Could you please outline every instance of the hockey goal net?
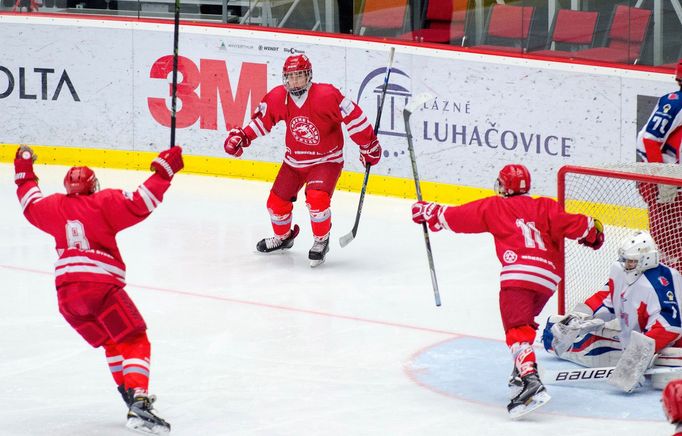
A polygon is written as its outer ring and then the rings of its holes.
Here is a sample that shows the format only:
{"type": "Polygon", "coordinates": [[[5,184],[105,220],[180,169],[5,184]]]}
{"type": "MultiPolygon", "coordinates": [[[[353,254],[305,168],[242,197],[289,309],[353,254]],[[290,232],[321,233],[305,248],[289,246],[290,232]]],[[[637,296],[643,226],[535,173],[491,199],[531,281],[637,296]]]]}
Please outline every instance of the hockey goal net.
{"type": "Polygon", "coordinates": [[[605,242],[600,250],[594,251],[567,239],[563,241],[564,263],[563,279],[559,285],[558,305],[559,313],[563,314],[590,296],[606,283],[610,266],[618,257],[617,250],[621,241],[635,230],[640,229],[649,231],[656,242],[661,253],[661,262],[679,269],[682,265],[682,197],[677,188],[682,186],[682,165],[639,163],[630,163],[594,168],[567,166],[561,168],[558,175],[558,199],[567,212],[584,214],[599,219],[605,226],[605,242]]]}

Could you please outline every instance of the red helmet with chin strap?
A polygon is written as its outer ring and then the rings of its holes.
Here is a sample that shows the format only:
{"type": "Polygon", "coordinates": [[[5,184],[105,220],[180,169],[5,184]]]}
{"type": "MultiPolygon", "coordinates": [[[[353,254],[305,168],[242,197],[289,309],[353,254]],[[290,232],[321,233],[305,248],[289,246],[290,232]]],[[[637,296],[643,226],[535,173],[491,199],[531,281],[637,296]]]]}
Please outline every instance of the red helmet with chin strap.
{"type": "Polygon", "coordinates": [[[306,92],[312,79],[312,65],[308,57],[303,54],[295,54],[297,55],[292,55],[287,58],[283,66],[282,77],[283,83],[289,93],[295,96],[301,96],[306,92]],[[289,86],[288,76],[294,73],[297,73],[302,72],[307,78],[306,82],[304,86],[296,87],[289,86]]]}
{"type": "Polygon", "coordinates": [[[99,183],[93,170],[86,166],[80,166],[78,167],[73,167],[69,169],[64,179],[64,185],[66,189],[67,195],[89,195],[99,191],[99,183]]]}
{"type": "Polygon", "coordinates": [[[506,197],[516,195],[528,193],[531,187],[531,178],[529,170],[524,165],[518,164],[508,164],[500,170],[495,186],[498,194],[506,197]]]}

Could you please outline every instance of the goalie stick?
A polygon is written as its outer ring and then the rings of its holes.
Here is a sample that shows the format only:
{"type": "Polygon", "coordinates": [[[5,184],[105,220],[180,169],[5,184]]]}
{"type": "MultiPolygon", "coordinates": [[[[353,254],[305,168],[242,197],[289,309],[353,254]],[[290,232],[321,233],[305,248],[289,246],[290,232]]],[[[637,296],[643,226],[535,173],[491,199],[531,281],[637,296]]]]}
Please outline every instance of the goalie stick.
{"type": "Polygon", "coordinates": [[[177,100],[176,96],[177,92],[177,81],[178,59],[179,31],[180,0],[175,0],[174,11],[174,34],[173,57],[172,80],[171,116],[170,147],[175,147],[176,125],[176,118],[177,100]]]}
{"type": "MultiPolygon", "coordinates": [[[[596,368],[582,368],[559,370],[546,370],[540,369],[540,377],[544,384],[553,385],[560,385],[583,382],[589,382],[606,381],[612,374],[616,367],[598,367],[596,368]]],[[[682,367],[654,367],[646,370],[643,375],[678,373],[682,376],[682,367]]]]}
{"type": "MultiPolygon", "coordinates": [[[[435,97],[428,93],[421,93],[413,98],[411,102],[404,108],[403,113],[405,128],[407,137],[408,147],[412,168],[416,190],[417,200],[422,202],[422,196],[414,149],[412,139],[410,120],[412,113],[425,103],[433,99],[435,97]]],[[[432,253],[427,224],[424,222],[422,225],[431,278],[436,306],[441,306],[441,302],[432,253]]]]}
{"type": "MultiPolygon", "coordinates": [[[[341,247],[344,247],[350,243],[356,236],[358,228],[369,176],[371,165],[367,164],[365,170],[363,182],[361,189],[358,207],[353,228],[349,233],[340,237],[339,242],[341,247]]],[[[374,126],[374,131],[375,137],[379,129],[379,127],[389,80],[395,51],[395,47],[391,47],[389,53],[389,60],[386,68],[386,72],[380,97],[380,102],[374,126]]]]}

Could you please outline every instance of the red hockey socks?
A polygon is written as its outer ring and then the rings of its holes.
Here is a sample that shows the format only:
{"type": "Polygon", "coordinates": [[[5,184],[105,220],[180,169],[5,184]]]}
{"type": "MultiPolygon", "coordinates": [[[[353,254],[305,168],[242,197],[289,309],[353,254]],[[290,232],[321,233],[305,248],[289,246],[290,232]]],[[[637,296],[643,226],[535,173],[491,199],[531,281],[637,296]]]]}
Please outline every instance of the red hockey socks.
{"type": "Polygon", "coordinates": [[[275,235],[281,239],[285,238],[291,229],[293,204],[292,202],[284,200],[271,192],[267,201],[267,208],[270,215],[272,227],[275,235]]]}
{"type": "Polygon", "coordinates": [[[509,347],[513,357],[515,366],[519,372],[521,377],[536,371],[536,358],[532,344],[536,335],[536,331],[530,326],[522,326],[509,329],[506,333],[506,341],[509,347]]]}
{"type": "Polygon", "coordinates": [[[117,385],[121,385],[124,383],[123,376],[123,357],[119,351],[117,345],[111,342],[106,342],[103,346],[107,360],[112,376],[114,380],[117,385]]]}
{"type": "Polygon", "coordinates": [[[315,190],[308,190],[306,193],[306,204],[309,210],[312,230],[314,237],[319,240],[325,239],[329,235],[331,227],[331,215],[330,202],[331,200],[329,194],[323,191],[315,190]]]}
{"type": "Polygon", "coordinates": [[[147,391],[149,383],[150,361],[150,345],[146,333],[141,333],[118,344],[118,348],[123,356],[122,372],[124,383],[126,389],[142,390],[147,391]]]}

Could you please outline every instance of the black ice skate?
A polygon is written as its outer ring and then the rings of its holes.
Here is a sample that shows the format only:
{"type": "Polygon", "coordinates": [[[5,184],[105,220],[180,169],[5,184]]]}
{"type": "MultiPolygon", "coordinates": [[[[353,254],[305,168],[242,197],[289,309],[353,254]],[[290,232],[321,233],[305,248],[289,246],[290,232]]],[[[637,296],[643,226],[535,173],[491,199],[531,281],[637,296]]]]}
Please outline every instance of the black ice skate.
{"type": "Polygon", "coordinates": [[[126,427],[134,431],[145,434],[164,435],[169,434],[171,425],[155,414],[153,408],[153,402],[157,399],[153,396],[139,395],[134,396],[128,412],[126,427]]]}
{"type": "Polygon", "coordinates": [[[325,239],[319,240],[316,238],[312,247],[309,252],[310,267],[316,267],[324,263],[326,254],[329,250],[329,234],[325,239]]]}
{"type": "Polygon", "coordinates": [[[133,401],[134,394],[132,390],[133,389],[126,390],[123,384],[117,386],[117,388],[122,398],[125,403],[127,408],[131,408],[130,407],[133,401]]]}
{"type": "Polygon", "coordinates": [[[523,387],[523,383],[519,374],[518,369],[514,366],[511,374],[508,381],[508,386],[510,390],[510,399],[514,398],[522,391],[523,387]]]}
{"type": "Polygon", "coordinates": [[[546,389],[540,380],[537,372],[532,372],[520,378],[523,386],[519,394],[512,398],[507,407],[509,415],[513,419],[518,418],[546,404],[551,398],[546,389]]]}
{"type": "Polygon", "coordinates": [[[291,248],[293,245],[295,237],[299,234],[299,225],[294,225],[290,232],[289,236],[283,239],[276,237],[265,238],[258,242],[256,248],[258,252],[267,253],[272,252],[278,250],[285,250],[291,248]]]}

